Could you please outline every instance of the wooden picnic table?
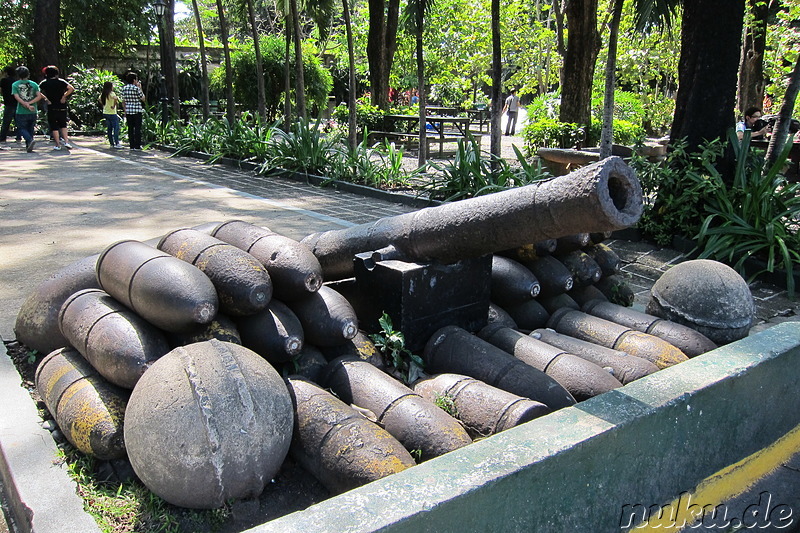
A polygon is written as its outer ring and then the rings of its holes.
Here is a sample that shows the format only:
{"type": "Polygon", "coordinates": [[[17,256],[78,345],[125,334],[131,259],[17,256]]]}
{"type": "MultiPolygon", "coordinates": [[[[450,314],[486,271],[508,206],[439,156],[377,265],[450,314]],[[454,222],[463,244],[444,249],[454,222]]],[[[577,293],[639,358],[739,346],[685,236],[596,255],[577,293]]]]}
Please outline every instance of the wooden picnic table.
{"type": "MultiPolygon", "coordinates": [[[[427,136],[430,141],[439,142],[439,155],[443,153],[443,143],[448,142],[455,142],[469,139],[469,126],[471,121],[470,117],[465,117],[434,115],[428,115],[425,120],[432,128],[427,136]]],[[[401,115],[385,115],[385,123],[386,133],[418,138],[419,124],[419,115],[401,115]],[[401,123],[403,126],[398,127],[401,123]]],[[[480,135],[478,139],[480,143],[480,135]]]]}
{"type": "MultiPolygon", "coordinates": [[[[800,181],[800,142],[792,142],[792,148],[790,150],[788,158],[789,166],[785,174],[786,178],[791,182],[796,182],[800,181]]],[[[767,139],[759,140],[751,140],[750,144],[754,147],[766,150],[768,147],[770,141],[767,139]]],[[[791,142],[793,138],[790,136],[787,140],[787,142],[791,142]]]]}

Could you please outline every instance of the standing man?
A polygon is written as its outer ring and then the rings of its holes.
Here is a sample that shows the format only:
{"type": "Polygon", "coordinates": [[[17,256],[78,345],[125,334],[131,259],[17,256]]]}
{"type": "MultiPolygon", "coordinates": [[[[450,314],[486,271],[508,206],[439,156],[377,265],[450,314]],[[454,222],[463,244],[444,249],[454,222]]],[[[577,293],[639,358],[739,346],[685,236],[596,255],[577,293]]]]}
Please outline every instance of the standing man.
{"type": "MultiPolygon", "coordinates": [[[[16,113],[17,102],[12,93],[12,86],[16,78],[16,68],[9,66],[4,69],[5,76],[0,81],[0,89],[2,93],[4,109],[3,110],[2,124],[0,127],[0,142],[6,142],[10,129],[16,113]]],[[[17,130],[16,134],[17,142],[21,138],[20,134],[17,130]]]]}
{"type": "Polygon", "coordinates": [[[47,104],[47,118],[54,142],[53,150],[61,150],[62,146],[68,149],[74,148],[69,142],[67,131],[68,114],[67,99],[74,91],[74,87],[66,81],[60,78],[58,68],[52,65],[45,68],[46,79],[40,84],[40,89],[47,104]]]}
{"type": "Polygon", "coordinates": [[[505,135],[507,136],[515,134],[515,131],[519,106],[519,99],[516,95],[516,89],[511,89],[510,95],[506,98],[504,107],[502,111],[503,113],[507,113],[508,116],[505,135]]]}
{"type": "Polygon", "coordinates": [[[123,86],[120,92],[121,97],[126,116],[126,121],[128,125],[129,146],[133,150],[142,150],[142,116],[144,111],[143,104],[145,97],[141,87],[141,82],[135,73],[129,72],[126,76],[126,85],[123,86]]]}
{"type": "Polygon", "coordinates": [[[16,72],[19,79],[12,84],[12,94],[18,103],[15,115],[15,122],[20,133],[26,142],[26,152],[32,152],[36,143],[34,139],[34,134],[37,117],[37,108],[35,104],[44,97],[37,86],[39,85],[29,79],[30,75],[29,69],[24,66],[19,66],[16,72]]]}

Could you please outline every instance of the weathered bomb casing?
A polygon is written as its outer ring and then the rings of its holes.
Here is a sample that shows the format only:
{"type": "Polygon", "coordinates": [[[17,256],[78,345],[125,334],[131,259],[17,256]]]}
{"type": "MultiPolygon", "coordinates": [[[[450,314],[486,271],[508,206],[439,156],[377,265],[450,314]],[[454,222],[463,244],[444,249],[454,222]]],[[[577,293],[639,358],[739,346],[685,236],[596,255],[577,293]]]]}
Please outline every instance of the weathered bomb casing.
{"type": "Polygon", "coordinates": [[[564,307],[580,310],[580,306],[571,297],[564,293],[554,296],[544,297],[537,299],[549,314],[551,314],[564,307]]]}
{"type": "Polygon", "coordinates": [[[237,318],[236,323],[242,340],[242,344],[260,355],[269,361],[276,364],[288,361],[299,354],[305,343],[305,334],[301,322],[287,305],[273,298],[266,309],[255,314],[237,318]]]}
{"type": "Polygon", "coordinates": [[[622,384],[607,371],[593,363],[529,336],[511,329],[498,326],[488,326],[479,332],[480,337],[524,362],[544,372],[563,386],[576,400],[581,401],[620,387],[622,384]]]}
{"type": "Polygon", "coordinates": [[[326,281],[353,277],[352,257],[358,253],[379,250],[391,244],[409,260],[446,263],[514,248],[530,243],[585,231],[602,231],[626,228],[637,221],[642,211],[641,187],[630,168],[618,157],[611,157],[576,170],[568,175],[505,191],[424,209],[411,213],[381,219],[372,223],[309,235],[302,240],[320,260],[326,281]]]}
{"type": "Polygon", "coordinates": [[[208,277],[192,265],[137,241],[127,240],[110,245],[101,253],[96,265],[97,279],[101,288],[149,322],[166,331],[177,332],[190,329],[198,324],[205,324],[214,319],[218,309],[218,299],[215,287],[208,277]]]}
{"type": "Polygon", "coordinates": [[[527,364],[501,349],[458,327],[448,326],[434,334],[425,348],[423,358],[426,364],[426,371],[430,373],[454,373],[466,375],[508,392],[540,402],[555,410],[564,407],[568,407],[576,403],[575,398],[561,385],[554,379],[543,372],[527,364]]]}
{"type": "Polygon", "coordinates": [[[193,265],[206,274],[213,284],[217,291],[221,311],[232,316],[239,316],[253,314],[266,308],[272,296],[273,289],[270,277],[265,267],[254,257],[241,249],[194,229],[178,229],[163,236],[157,245],[158,249],[193,265]]]}
{"type": "Polygon", "coordinates": [[[528,330],[528,331],[542,327],[549,321],[550,314],[542,304],[536,300],[529,300],[529,301],[516,305],[502,308],[511,319],[517,324],[519,329],[528,330]]]}
{"type": "Polygon", "coordinates": [[[582,309],[583,312],[602,318],[663,339],[679,349],[689,357],[693,357],[707,352],[717,348],[716,344],[700,333],[689,327],[612,303],[595,300],[585,304],[582,309]]]}
{"type": "Polygon", "coordinates": [[[39,363],[35,375],[36,389],[67,440],[82,452],[106,460],[122,458],[126,455],[123,433],[123,424],[128,392],[109,383],[73,348],[61,348],[50,353],[39,363]]]}
{"type": "Polygon", "coordinates": [[[272,366],[251,350],[234,344],[212,340],[177,348],[158,360],[142,377],[131,395],[125,415],[124,437],[129,458],[136,474],[151,491],[174,505],[191,508],[214,508],[222,506],[231,498],[258,497],[266,484],[277,472],[288,453],[294,422],[292,402],[284,382],[272,366]]]}
{"type": "Polygon", "coordinates": [[[256,258],[267,270],[272,280],[274,296],[283,302],[305,297],[308,293],[316,292],[323,283],[322,269],[318,260],[308,247],[294,240],[264,228],[239,220],[234,220],[219,224],[211,232],[212,236],[247,252],[256,258]]]}
{"type": "Polygon", "coordinates": [[[14,329],[17,340],[21,343],[44,354],[48,354],[58,348],[65,347],[70,344],[60,331],[58,320],[59,310],[68,297],[82,289],[99,288],[95,271],[98,254],[81,259],[63,268],[40,283],[22,304],[16,318],[14,329]]]}
{"type": "Polygon", "coordinates": [[[627,307],[633,305],[635,298],[635,293],[622,276],[618,274],[609,276],[605,276],[593,285],[611,302],[627,307]]]}
{"type": "Polygon", "coordinates": [[[471,438],[486,437],[550,413],[551,409],[542,403],[513,394],[470,377],[456,374],[440,374],[430,378],[418,381],[414,385],[413,390],[427,400],[435,403],[443,397],[450,399],[456,412],[454,416],[463,422],[471,438]]]}
{"type": "Polygon", "coordinates": [[[522,264],[532,272],[540,283],[540,297],[553,296],[564,293],[572,289],[574,285],[574,280],[572,274],[566,266],[553,256],[544,256],[528,261],[523,261],[522,264]]]}
{"type": "Polygon", "coordinates": [[[328,362],[341,357],[351,357],[361,359],[368,362],[377,368],[390,374],[390,369],[383,357],[368,334],[360,329],[352,339],[348,339],[345,343],[334,346],[330,346],[318,347],[328,362]]]}
{"type": "Polygon", "coordinates": [[[174,332],[166,334],[168,342],[173,349],[177,347],[213,339],[242,345],[242,340],[235,323],[233,319],[221,313],[217,313],[214,319],[208,323],[195,326],[188,330],[180,332],[174,332]]]}
{"type": "Polygon", "coordinates": [[[321,286],[318,291],[309,294],[302,298],[287,302],[288,306],[300,321],[307,341],[318,347],[334,346],[345,343],[356,335],[358,331],[358,321],[355,311],[348,301],[336,291],[326,286],[321,286]]]}
{"type": "Polygon", "coordinates": [[[566,294],[576,303],[580,306],[592,300],[609,301],[606,297],[598,288],[593,285],[589,285],[582,287],[575,287],[566,294]]]}
{"type": "Polygon", "coordinates": [[[556,249],[553,253],[558,256],[563,256],[575,251],[579,250],[587,246],[591,243],[590,233],[582,232],[569,235],[562,236],[556,239],[557,241],[556,249]]]}
{"type": "Polygon", "coordinates": [[[502,306],[517,304],[537,297],[541,289],[540,283],[531,271],[518,262],[506,257],[495,255],[492,258],[491,287],[491,300],[502,306]]]}
{"type": "Polygon", "coordinates": [[[620,270],[622,261],[618,254],[606,244],[602,243],[595,243],[583,249],[595,262],[600,268],[603,276],[609,276],[617,274],[620,270]]]}
{"type": "Polygon", "coordinates": [[[460,423],[441,409],[395,379],[363,360],[352,358],[340,358],[331,362],[325,371],[321,384],[329,388],[343,401],[371,411],[376,417],[376,422],[383,427],[409,450],[421,450],[421,460],[433,458],[467,445],[472,441],[460,423]]]}
{"type": "Polygon", "coordinates": [[[500,324],[513,329],[518,329],[518,325],[508,312],[499,306],[492,303],[490,303],[488,314],[488,319],[487,324],[500,324]]]}
{"type": "Polygon", "coordinates": [[[291,371],[287,369],[288,373],[292,373],[298,376],[309,380],[315,383],[319,382],[323,371],[329,362],[318,348],[305,344],[297,356],[287,363],[285,367],[291,367],[291,371]]]}
{"type": "Polygon", "coordinates": [[[613,233],[612,231],[605,231],[603,232],[594,232],[590,233],[590,239],[593,244],[597,244],[601,243],[605,241],[611,237],[613,233]]]}
{"type": "Polygon", "coordinates": [[[403,445],[387,431],[365,418],[351,407],[313,383],[290,376],[286,381],[295,409],[295,429],[289,454],[317,478],[328,490],[337,494],[415,466],[415,461],[403,445]]]}
{"type": "Polygon", "coordinates": [[[573,276],[574,286],[584,286],[593,284],[600,280],[602,276],[602,271],[600,267],[591,256],[580,250],[575,250],[559,257],[559,260],[564,264],[573,276]]]}
{"type": "Polygon", "coordinates": [[[132,389],[141,376],[151,364],[170,350],[167,340],[161,331],[115,300],[101,289],[86,289],[76,293],[66,300],[59,313],[59,325],[64,336],[86,359],[101,375],[112,383],[123,388],[132,389]]]}
{"type": "Polygon", "coordinates": [[[658,371],[658,367],[653,363],[645,359],[631,355],[625,352],[606,347],[559,333],[551,329],[541,328],[531,332],[530,336],[585,359],[603,368],[610,368],[614,377],[624,385],[640,378],[658,371]]]}
{"type": "Polygon", "coordinates": [[[746,337],[755,318],[755,306],[751,292],[746,282],[734,269],[720,262],[704,259],[687,261],[677,264],[668,270],[656,281],[651,290],[651,297],[646,309],[649,314],[688,326],[696,330],[718,345],[726,344],[746,337]]]}
{"type": "Polygon", "coordinates": [[[657,337],[579,311],[564,308],[558,311],[551,316],[547,326],[558,332],[614,349],[620,350],[632,355],[640,357],[652,362],[660,369],[688,360],[687,356],[677,348],[657,337]]]}

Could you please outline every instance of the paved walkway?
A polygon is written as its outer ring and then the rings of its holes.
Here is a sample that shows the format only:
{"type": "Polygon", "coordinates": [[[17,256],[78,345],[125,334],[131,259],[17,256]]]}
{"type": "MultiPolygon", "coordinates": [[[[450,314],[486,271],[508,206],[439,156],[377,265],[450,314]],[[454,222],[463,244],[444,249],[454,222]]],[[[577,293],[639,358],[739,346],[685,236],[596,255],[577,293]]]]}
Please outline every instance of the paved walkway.
{"type": "MultiPolygon", "coordinates": [[[[175,157],[153,150],[140,152],[108,149],[101,138],[77,138],[75,150],[55,152],[42,142],[34,153],[25,153],[20,146],[10,142],[11,150],[0,150],[0,210],[3,222],[0,229],[0,336],[5,342],[14,339],[13,326],[20,305],[37,284],[62,267],[101,250],[118,239],[150,239],[173,229],[221,220],[242,219],[297,239],[313,232],[344,227],[414,210],[408,206],[278,178],[269,179],[219,165],[206,165],[192,158],[175,157]]],[[[636,306],[645,305],[650,286],[668,267],[684,258],[678,252],[641,243],[616,240],[611,243],[626,263],[624,270],[637,294],[636,306]]],[[[797,320],[800,309],[780,288],[761,284],[753,286],[761,328],[786,320],[797,320]]],[[[0,427],[14,426],[21,422],[9,419],[8,409],[0,419],[0,427]]],[[[60,512],[62,503],[54,494],[53,513],[60,512]]],[[[14,369],[3,367],[0,371],[7,379],[14,369]]],[[[38,498],[43,489],[32,488],[38,498]]]]}

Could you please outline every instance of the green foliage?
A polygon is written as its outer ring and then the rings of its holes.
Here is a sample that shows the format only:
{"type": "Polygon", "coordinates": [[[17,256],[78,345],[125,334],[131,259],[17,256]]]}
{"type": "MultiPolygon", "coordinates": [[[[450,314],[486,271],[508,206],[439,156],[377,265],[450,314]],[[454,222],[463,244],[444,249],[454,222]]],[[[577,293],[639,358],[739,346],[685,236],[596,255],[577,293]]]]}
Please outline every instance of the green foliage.
{"type": "MultiPolygon", "coordinates": [[[[383,127],[384,112],[377,107],[365,102],[358,100],[356,103],[356,120],[359,132],[367,130],[374,131],[381,130],[383,127]]],[[[332,111],[332,118],[341,125],[347,127],[349,120],[349,106],[345,103],[341,103],[332,111]]]]}
{"type": "Polygon", "coordinates": [[[453,397],[449,394],[439,394],[438,391],[435,395],[434,404],[446,412],[454,418],[458,418],[459,415],[458,410],[453,397]]]}
{"type": "MultiPolygon", "coordinates": [[[[285,95],[285,40],[277,35],[264,35],[260,40],[266,97],[267,117],[273,121],[278,115],[285,95]]],[[[255,77],[255,49],[249,42],[233,53],[231,57],[234,95],[235,100],[249,110],[257,110],[257,83],[255,77]]],[[[316,51],[310,45],[304,44],[304,55],[303,60],[306,97],[310,103],[324,109],[333,83],[331,75],[322,65],[316,51]]],[[[224,92],[225,82],[225,66],[215,69],[210,76],[212,88],[220,94],[224,92]]],[[[292,77],[291,82],[294,87],[294,68],[292,64],[290,70],[292,77]]]]}
{"type": "Polygon", "coordinates": [[[69,76],[69,80],[75,89],[74,93],[70,98],[69,104],[72,115],[77,123],[78,128],[84,131],[98,131],[102,126],[101,121],[103,120],[102,109],[99,104],[99,100],[104,82],[108,81],[114,83],[115,91],[119,94],[122,83],[119,77],[114,72],[79,66],[69,76]]]}
{"type": "Polygon", "coordinates": [[[327,175],[331,178],[361,184],[380,189],[407,188],[411,175],[402,167],[403,157],[403,150],[384,139],[383,144],[371,147],[367,145],[368,132],[366,132],[361,143],[351,150],[344,141],[337,144],[332,155],[327,175]]]}
{"type": "Polygon", "coordinates": [[[524,127],[522,131],[526,153],[530,155],[535,154],[538,148],[572,148],[578,145],[582,140],[584,136],[584,129],[576,124],[560,122],[556,119],[547,119],[528,122],[524,127]]]}
{"type": "MultiPolygon", "coordinates": [[[[632,146],[642,141],[645,136],[645,131],[640,125],[624,120],[617,120],[616,117],[613,121],[613,140],[614,144],[632,146]]],[[[592,120],[588,133],[587,142],[589,146],[598,146],[601,139],[602,122],[597,120],[592,120]]]]}
{"type": "Polygon", "coordinates": [[[424,368],[424,361],[405,347],[405,341],[403,333],[393,329],[392,321],[388,314],[384,312],[378,321],[382,332],[370,336],[372,341],[405,384],[411,384],[419,378],[424,368]]]}
{"type": "Polygon", "coordinates": [[[335,150],[335,146],[341,139],[336,135],[321,135],[319,129],[319,121],[301,120],[293,123],[288,133],[276,128],[268,145],[269,158],[262,167],[262,171],[277,167],[282,169],[318,175],[322,175],[329,166],[335,150]]]}
{"type": "Polygon", "coordinates": [[[701,223],[705,202],[718,185],[706,175],[723,152],[723,145],[719,140],[703,145],[699,153],[687,153],[686,144],[681,142],[674,144],[666,159],[656,162],[649,161],[643,156],[634,153],[629,163],[635,171],[642,185],[645,204],[643,214],[637,225],[647,237],[662,246],[670,246],[673,236],[691,237],[696,234],[701,223]]]}
{"type": "Polygon", "coordinates": [[[716,183],[708,202],[707,210],[710,214],[705,218],[697,236],[701,250],[700,258],[710,258],[725,262],[744,275],[744,262],[751,257],[765,261],[764,267],[752,274],[751,279],[764,272],[773,272],[777,269],[785,269],[788,294],[792,297],[794,293],[794,268],[800,266],[800,236],[797,231],[800,220],[800,184],[790,184],[779,172],[785,163],[791,146],[787,146],[772,168],[764,170],[764,156],[749,150],[750,132],[746,132],[740,144],[734,132],[729,131],[729,140],[736,154],[737,164],[732,184],[727,185],[713,167],[708,167],[710,178],[716,183]]]}
{"type": "Polygon", "coordinates": [[[513,168],[503,159],[490,154],[484,158],[476,141],[472,139],[466,142],[460,140],[453,159],[441,164],[430,162],[430,166],[438,172],[429,175],[429,182],[423,188],[433,198],[451,201],[488,194],[528,184],[551,176],[538,164],[529,164],[521,152],[515,147],[519,168],[513,168]],[[495,169],[491,169],[494,163],[495,169]]]}

